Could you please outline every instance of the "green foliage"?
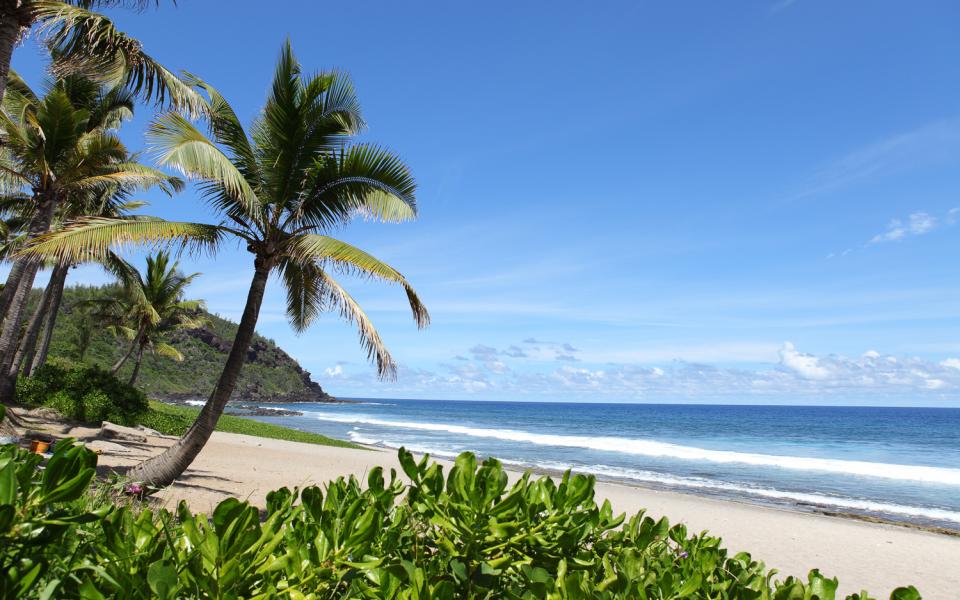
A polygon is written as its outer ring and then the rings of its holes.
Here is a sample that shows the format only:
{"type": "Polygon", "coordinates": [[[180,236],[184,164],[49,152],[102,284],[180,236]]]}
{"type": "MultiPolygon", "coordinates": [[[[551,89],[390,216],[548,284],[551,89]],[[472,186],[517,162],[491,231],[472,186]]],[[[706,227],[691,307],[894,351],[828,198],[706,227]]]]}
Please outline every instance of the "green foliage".
{"type": "MultiPolygon", "coordinates": [[[[355,444],[314,433],[296,430],[247,418],[223,414],[218,421],[216,430],[229,433],[236,433],[260,437],[320,445],[353,448],[361,448],[355,444]]],[[[171,405],[158,402],[150,402],[150,409],[140,417],[140,423],[167,435],[182,436],[193,423],[199,412],[198,408],[171,405]]]]}
{"type": "Polygon", "coordinates": [[[90,451],[65,439],[55,447],[53,455],[42,471],[38,469],[42,457],[10,445],[0,447],[0,598],[54,597],[61,577],[75,567],[70,551],[82,543],[77,534],[79,529],[94,530],[96,521],[109,514],[112,508],[106,504],[89,511],[80,498],[87,490],[95,474],[96,456],[90,451]]]}
{"type": "MultiPolygon", "coordinates": [[[[226,360],[226,350],[208,343],[210,338],[230,342],[236,334],[237,324],[200,310],[199,316],[207,322],[203,329],[208,341],[193,332],[175,331],[163,335],[158,341],[175,346],[185,357],[181,363],[148,353],[144,357],[137,384],[149,397],[162,399],[180,394],[188,394],[204,398],[210,394],[226,360]]],[[[62,307],[56,323],[50,350],[51,357],[94,365],[109,370],[129,348],[129,342],[112,336],[104,327],[90,326],[88,314],[81,308],[93,299],[107,295],[113,287],[86,287],[76,286],[65,289],[62,307]]],[[[263,399],[270,401],[317,399],[308,389],[300,366],[272,341],[255,335],[251,356],[241,374],[234,397],[252,401],[263,399]]],[[[133,364],[128,364],[116,375],[123,380],[128,380],[133,364]]],[[[35,292],[30,306],[39,301],[40,294],[35,292]]]]}
{"type": "MultiPolygon", "coordinates": [[[[352,476],[301,490],[283,488],[268,494],[266,512],[233,498],[221,502],[210,517],[194,514],[181,502],[175,514],[107,502],[83,502],[79,497],[93,477],[94,454],[67,441],[60,443],[44,471],[37,470],[40,458],[7,446],[0,452],[0,596],[26,598],[293,598],[446,599],[461,598],[638,599],[695,598],[699,599],[834,600],[838,582],[814,570],[803,580],[791,577],[781,581],[746,552],[730,556],[718,539],[705,534],[689,535],[684,526],[638,514],[628,519],[613,514],[608,503],[596,505],[593,477],[565,474],[559,482],[525,476],[510,486],[500,463],[490,458],[478,466],[475,456],[463,453],[445,478],[442,467],[399,451],[409,486],[377,467],[369,472],[366,489],[352,476]]],[[[921,597],[914,587],[895,589],[890,599],[916,600],[921,597]]],[[[868,600],[866,593],[849,596],[850,600],[868,600]]]]}
{"type": "Polygon", "coordinates": [[[53,408],[69,419],[85,422],[98,423],[105,420],[126,425],[135,425],[149,407],[145,395],[139,390],[119,381],[108,372],[95,366],[48,363],[35,371],[31,377],[19,377],[17,383],[17,398],[19,402],[34,406],[45,406],[53,408]]]}

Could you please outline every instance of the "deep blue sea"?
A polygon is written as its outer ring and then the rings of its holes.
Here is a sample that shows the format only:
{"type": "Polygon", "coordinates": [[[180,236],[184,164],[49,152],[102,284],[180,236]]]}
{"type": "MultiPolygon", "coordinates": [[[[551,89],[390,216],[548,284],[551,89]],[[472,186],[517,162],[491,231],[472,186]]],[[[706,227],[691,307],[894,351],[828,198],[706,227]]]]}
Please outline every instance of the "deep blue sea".
{"type": "Polygon", "coordinates": [[[277,405],[303,412],[303,416],[263,419],[360,443],[425,452],[444,459],[468,450],[483,456],[494,456],[508,464],[550,470],[572,469],[595,474],[599,478],[761,503],[869,515],[960,530],[960,409],[836,407],[598,404],[392,400],[361,400],[353,404],[311,404],[277,405]]]}

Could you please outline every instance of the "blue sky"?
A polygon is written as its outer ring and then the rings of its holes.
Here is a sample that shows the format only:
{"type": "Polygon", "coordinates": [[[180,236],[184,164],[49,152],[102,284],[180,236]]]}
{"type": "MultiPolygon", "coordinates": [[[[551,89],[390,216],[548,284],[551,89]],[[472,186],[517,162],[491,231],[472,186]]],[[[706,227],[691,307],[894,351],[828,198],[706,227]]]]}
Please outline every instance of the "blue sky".
{"type": "MultiPolygon", "coordinates": [[[[288,35],[305,69],[341,68],[352,73],[371,127],[364,137],[390,146],[407,160],[419,181],[420,220],[391,226],[359,222],[341,236],[397,266],[415,284],[433,314],[433,326],[417,332],[396,289],[350,281],[350,290],[368,309],[401,367],[398,382],[378,384],[350,328],[331,315],[298,338],[284,322],[282,290],[273,282],[258,329],[290,351],[330,393],[341,396],[626,401],[685,401],[960,405],[960,80],[956,68],[960,6],[953,2],[825,2],[821,0],[722,2],[491,3],[283,2],[283,10],[264,10],[262,1],[219,3],[187,0],[144,13],[110,13],[153,54],[171,68],[191,70],[217,87],[248,122],[262,104],[280,45],[288,35]]],[[[184,269],[205,273],[192,290],[222,316],[238,317],[252,270],[250,255],[231,246],[212,260],[184,260],[184,269]]],[[[191,190],[171,200],[154,194],[149,213],[174,219],[210,220],[214,217],[191,190]]],[[[16,52],[14,66],[36,82],[41,66],[39,51],[28,43],[16,52]]],[[[124,136],[137,149],[152,111],[143,106],[124,136]]],[[[104,281],[96,269],[79,269],[72,281],[104,281]]]]}

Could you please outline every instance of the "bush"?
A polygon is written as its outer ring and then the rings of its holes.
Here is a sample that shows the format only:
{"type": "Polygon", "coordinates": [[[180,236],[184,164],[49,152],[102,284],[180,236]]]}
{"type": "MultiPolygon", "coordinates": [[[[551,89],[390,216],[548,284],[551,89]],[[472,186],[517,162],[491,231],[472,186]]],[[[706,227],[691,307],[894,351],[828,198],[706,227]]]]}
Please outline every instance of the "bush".
{"type": "Polygon", "coordinates": [[[53,408],[69,419],[85,422],[96,423],[106,420],[126,425],[135,425],[149,407],[146,397],[141,391],[118,380],[108,372],[95,366],[49,363],[36,370],[32,376],[19,378],[17,384],[17,401],[34,406],[47,406],[53,408]]]}
{"type": "MultiPolygon", "coordinates": [[[[838,582],[812,570],[805,582],[791,577],[781,581],[746,552],[730,556],[717,539],[703,534],[690,536],[684,527],[639,514],[627,519],[613,515],[608,503],[595,504],[593,477],[565,474],[559,482],[525,476],[511,487],[499,462],[490,458],[479,466],[473,455],[462,453],[446,478],[440,466],[399,451],[403,470],[411,481],[409,487],[378,467],[370,471],[365,490],[353,476],[299,491],[283,488],[268,494],[265,514],[239,499],[226,499],[215,508],[211,519],[191,513],[182,502],[175,514],[116,505],[100,494],[101,502],[83,502],[78,495],[93,477],[94,454],[65,440],[59,444],[42,474],[36,468],[39,458],[9,446],[0,450],[0,597],[106,598],[292,598],[450,599],[457,598],[566,599],[691,598],[704,599],[833,600],[838,582]]],[[[897,600],[920,600],[916,588],[897,588],[890,597],[897,600]]],[[[847,598],[867,600],[865,592],[847,598]]]]}

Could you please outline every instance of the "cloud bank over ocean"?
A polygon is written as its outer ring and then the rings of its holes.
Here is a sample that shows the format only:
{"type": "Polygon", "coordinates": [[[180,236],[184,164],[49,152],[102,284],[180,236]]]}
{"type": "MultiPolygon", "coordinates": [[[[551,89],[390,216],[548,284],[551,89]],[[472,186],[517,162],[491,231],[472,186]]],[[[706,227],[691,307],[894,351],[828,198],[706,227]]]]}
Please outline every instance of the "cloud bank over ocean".
{"type": "MultiPolygon", "coordinates": [[[[914,357],[901,357],[869,350],[856,357],[837,355],[820,356],[802,351],[790,342],[784,342],[776,353],[777,361],[731,366],[686,360],[681,357],[658,364],[614,362],[599,363],[567,342],[547,342],[530,338],[502,349],[479,343],[435,370],[402,368],[399,379],[390,389],[438,398],[470,396],[497,399],[590,399],[600,401],[678,401],[704,399],[738,402],[787,400],[801,398],[809,401],[842,399],[848,401],[912,397],[917,403],[936,405],[960,399],[960,358],[950,358],[937,362],[914,357]]],[[[326,374],[335,376],[337,388],[360,393],[377,387],[366,372],[345,370],[338,364],[336,369],[328,369],[326,374]]]]}

